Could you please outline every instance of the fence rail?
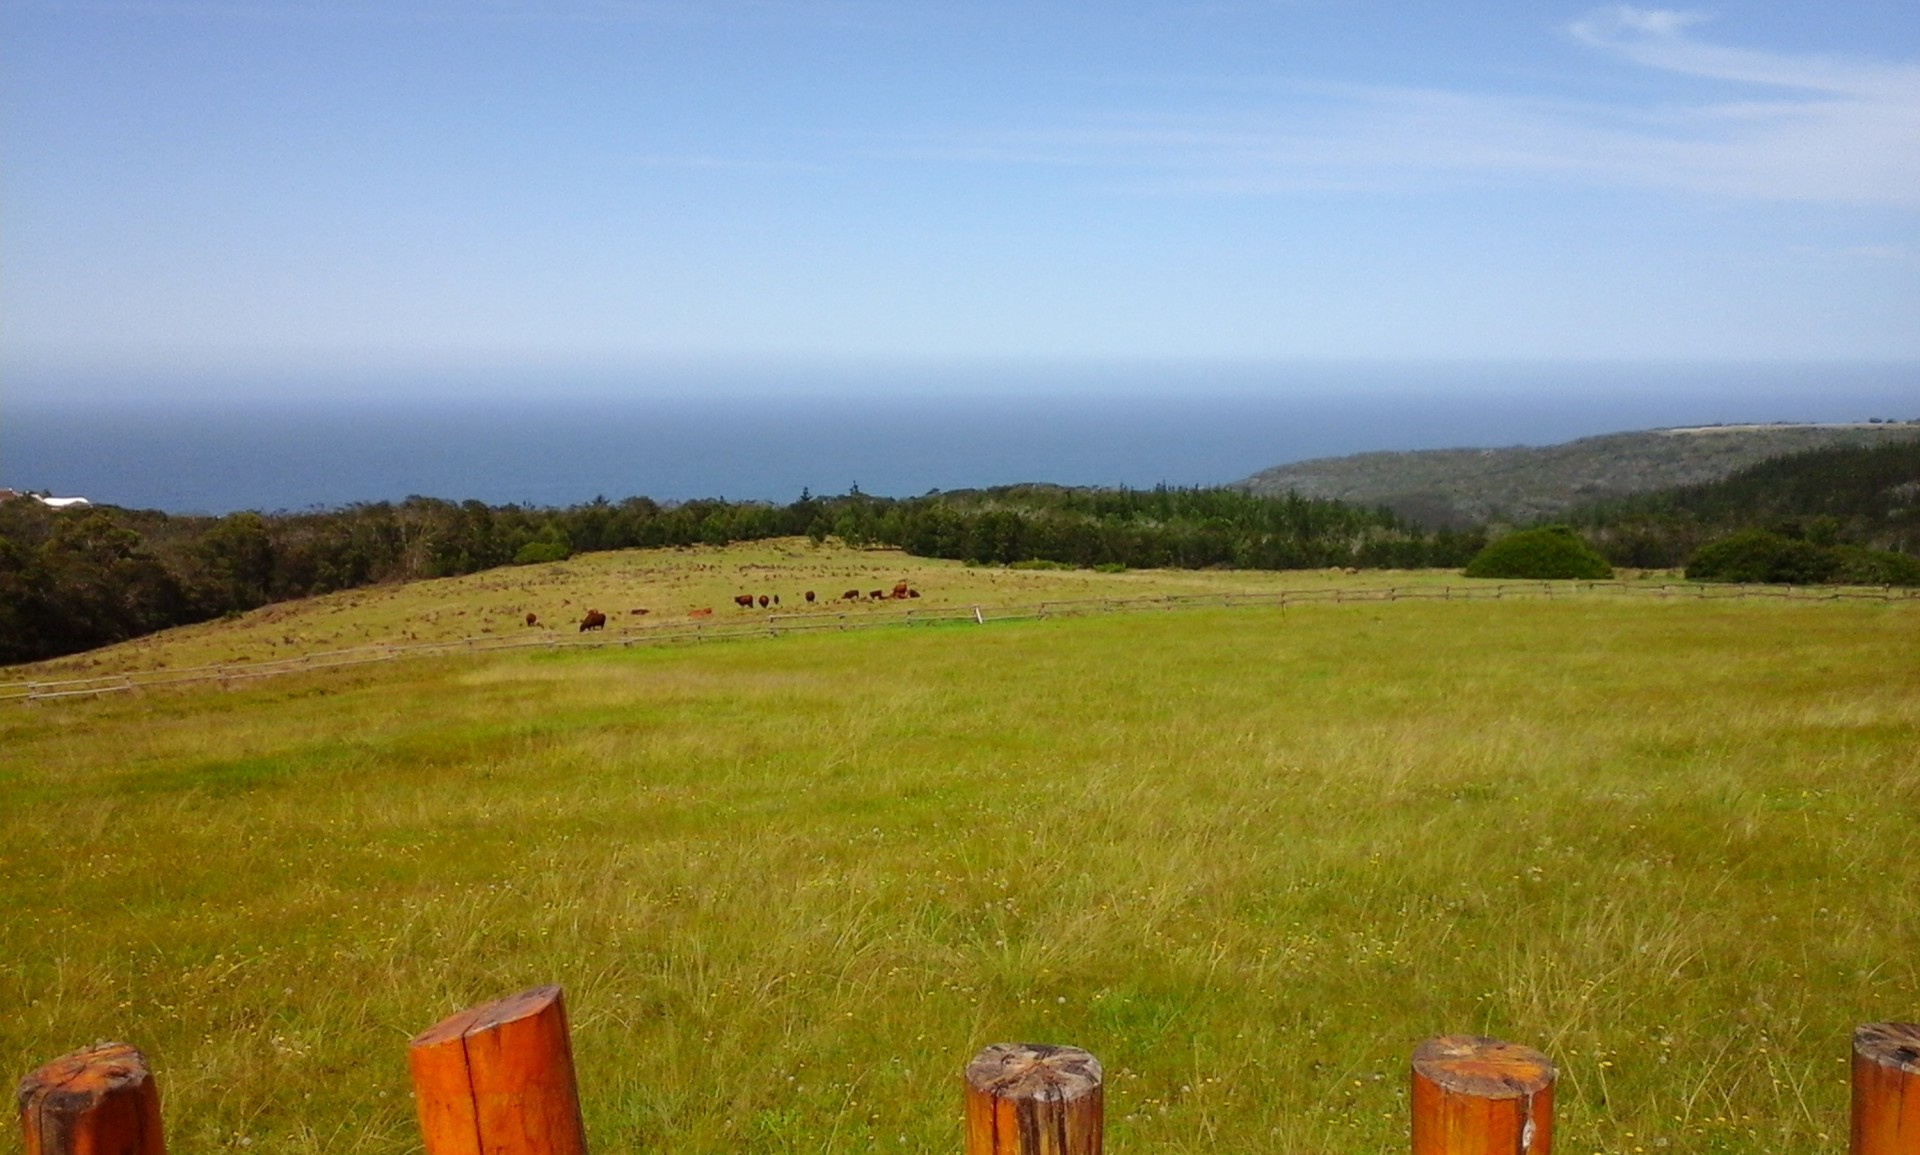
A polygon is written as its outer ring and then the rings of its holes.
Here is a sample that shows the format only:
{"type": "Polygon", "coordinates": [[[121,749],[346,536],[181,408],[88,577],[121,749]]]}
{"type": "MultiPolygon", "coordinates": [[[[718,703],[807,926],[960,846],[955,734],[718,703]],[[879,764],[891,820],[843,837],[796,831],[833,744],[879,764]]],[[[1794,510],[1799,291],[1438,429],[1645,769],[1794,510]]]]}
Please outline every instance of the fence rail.
{"type": "Polygon", "coordinates": [[[232,684],[279,675],[361,666],[399,659],[532,650],[590,649],[737,640],[793,634],[970,623],[979,625],[1107,613],[1206,608],[1286,608],[1297,605],[1390,602],[1405,600],[1472,601],[1610,595],[1711,600],[1762,598],[1795,601],[1920,601],[1920,589],[1811,587],[1677,583],[1652,586],[1618,581],[1528,582],[1461,585],[1364,587],[1063,599],[994,607],[975,605],[945,609],[911,608],[898,615],[882,611],[820,611],[761,615],[731,620],[700,619],[623,634],[476,636],[433,642],[371,645],[256,662],[246,661],[159,670],[131,671],[94,677],[0,682],[0,702],[37,702],[96,697],[158,687],[211,683],[232,684]]]}
{"type": "MultiPolygon", "coordinates": [[[[458,1012],[413,1037],[406,1050],[416,1114],[426,1155],[588,1155],[563,992],[550,984],[458,1012]]],[[[1550,1155],[1556,1070],[1549,1056],[1530,1047],[1472,1035],[1443,1035],[1421,1041],[1410,1054],[1410,1134],[1412,1155],[1550,1155]]],[[[977,1052],[962,1070],[964,1155],[1101,1155],[1104,1141],[1103,1071],[1098,1058],[1078,1047],[1030,1043],[993,1044],[977,1052]]],[[[143,1055],[126,1043],[100,1043],[51,1061],[22,1079],[16,1096],[27,1155],[165,1155],[159,1094],[143,1055]]],[[[1853,1032],[1849,1155],[1911,1155],[1920,1148],[1920,1024],[1887,1022],[1862,1025],[1853,1032]]]]}

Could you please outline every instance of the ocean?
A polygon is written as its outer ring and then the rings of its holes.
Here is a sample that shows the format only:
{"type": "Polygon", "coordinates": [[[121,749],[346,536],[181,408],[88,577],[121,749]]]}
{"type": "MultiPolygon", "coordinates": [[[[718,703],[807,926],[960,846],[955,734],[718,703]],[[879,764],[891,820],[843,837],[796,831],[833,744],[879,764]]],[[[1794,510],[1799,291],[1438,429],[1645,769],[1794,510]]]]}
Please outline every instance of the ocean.
{"type": "Polygon", "coordinates": [[[10,388],[0,403],[0,486],[175,513],[297,510],[420,496],[545,506],[642,495],[668,501],[704,497],[790,502],[804,491],[899,496],[1025,481],[1136,487],[1229,483],[1276,464],[1365,451],[1545,444],[1622,430],[1694,424],[1920,418],[1920,366],[1453,365],[1449,366],[1314,366],[1168,370],[1107,380],[1093,373],[929,379],[871,374],[784,392],[771,379],[700,376],[674,388],[652,379],[626,394],[606,383],[544,382],[534,390],[396,380],[392,388],[282,390],[274,399],[228,390],[197,395],[170,383],[163,398],[136,381],[91,379],[84,388],[10,388]]]}

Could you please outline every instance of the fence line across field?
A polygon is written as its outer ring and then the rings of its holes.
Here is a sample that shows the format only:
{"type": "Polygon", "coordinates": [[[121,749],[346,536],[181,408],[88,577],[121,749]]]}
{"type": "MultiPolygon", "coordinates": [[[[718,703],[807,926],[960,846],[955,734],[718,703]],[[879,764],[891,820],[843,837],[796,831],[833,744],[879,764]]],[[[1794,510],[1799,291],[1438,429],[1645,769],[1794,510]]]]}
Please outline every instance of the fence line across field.
{"type": "Polygon", "coordinates": [[[1359,587],[1058,599],[1008,606],[970,605],[948,609],[911,608],[898,615],[881,611],[821,611],[759,615],[733,619],[699,619],[668,626],[648,626],[634,633],[565,635],[548,631],[532,636],[481,635],[441,641],[370,645],[256,662],[236,662],[75,678],[0,682],[0,702],[37,702],[99,696],[174,685],[239,682],[285,674],[360,666],[405,658],[496,653],[527,649],[598,648],[736,640],[793,634],[943,624],[984,624],[1119,612],[1209,608],[1248,608],[1422,600],[1453,601],[1503,600],[1510,597],[1556,597],[1612,595],[1709,600],[1765,598],[1798,601],[1920,601],[1920,589],[1809,587],[1680,583],[1649,586],[1619,581],[1565,582],[1528,581],[1478,585],[1359,587]]]}
{"type": "MultiPolygon", "coordinates": [[[[406,1048],[417,1121],[426,1155],[587,1155],[588,1145],[562,988],[548,984],[457,1012],[414,1036],[406,1048]]],[[[1412,1155],[1551,1155],[1557,1070],[1549,1056],[1533,1048],[1474,1035],[1448,1034],[1425,1039],[1410,1054],[1409,1130],[1412,1155]]],[[[1104,1073],[1099,1059],[1079,1047],[1040,1043],[998,1043],[980,1049],[961,1071],[963,1155],[1102,1155],[1104,1142],[1104,1073]]],[[[27,1155],[166,1155],[159,1089],[143,1055],[129,1043],[107,1042],[80,1049],[45,1064],[21,1079],[16,1096],[27,1155]]],[[[1862,1025],[1852,1033],[1849,1155],[1911,1155],[1920,1148],[1920,1024],[1888,1022],[1862,1025]]]]}

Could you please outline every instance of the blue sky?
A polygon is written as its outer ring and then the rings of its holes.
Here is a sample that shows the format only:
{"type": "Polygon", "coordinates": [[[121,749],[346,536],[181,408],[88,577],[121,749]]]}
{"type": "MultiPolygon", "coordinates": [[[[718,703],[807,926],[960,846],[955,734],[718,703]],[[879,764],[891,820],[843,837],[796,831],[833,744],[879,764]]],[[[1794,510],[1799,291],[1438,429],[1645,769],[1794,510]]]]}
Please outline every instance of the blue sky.
{"type": "Polygon", "coordinates": [[[773,365],[1378,360],[1920,360],[1920,6],[1908,0],[1725,2],[1702,8],[1333,0],[1112,3],[720,0],[336,0],[11,0],[0,9],[0,358],[14,390],[75,373],[146,382],[226,373],[385,374],[743,363],[773,365]]]}

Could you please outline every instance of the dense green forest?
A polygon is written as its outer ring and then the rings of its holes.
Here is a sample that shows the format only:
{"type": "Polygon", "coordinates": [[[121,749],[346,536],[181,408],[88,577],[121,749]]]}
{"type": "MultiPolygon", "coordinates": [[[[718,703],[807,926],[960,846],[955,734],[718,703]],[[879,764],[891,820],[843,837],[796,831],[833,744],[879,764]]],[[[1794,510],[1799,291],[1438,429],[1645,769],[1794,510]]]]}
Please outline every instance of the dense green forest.
{"type": "Polygon", "coordinates": [[[666,505],[642,497],[553,509],[417,498],[316,512],[190,517],[104,506],[56,511],[28,497],[0,502],[0,663],[16,663],[69,653],[280,601],[376,583],[456,575],[508,564],[558,560],[576,552],[734,542],[804,534],[819,542],[834,536],[854,546],[896,546],[918,555],[994,564],[1041,560],[1080,566],[1289,568],[1332,565],[1409,567],[1462,565],[1485,541],[1478,535],[1410,530],[1388,513],[1293,497],[1254,497],[1238,491],[1205,489],[1079,490],[1046,486],[1019,486],[895,500],[854,493],[826,498],[807,494],[787,505],[706,500],[666,505]]]}
{"type": "Polygon", "coordinates": [[[1808,540],[1816,545],[1920,554],[1920,438],[1873,446],[1840,446],[1784,455],[1745,468],[1722,480],[1580,507],[1557,518],[1573,525],[1615,565],[1642,567],[1683,566],[1701,547],[1741,531],[1759,529],[1790,540],[1808,540]]]}

